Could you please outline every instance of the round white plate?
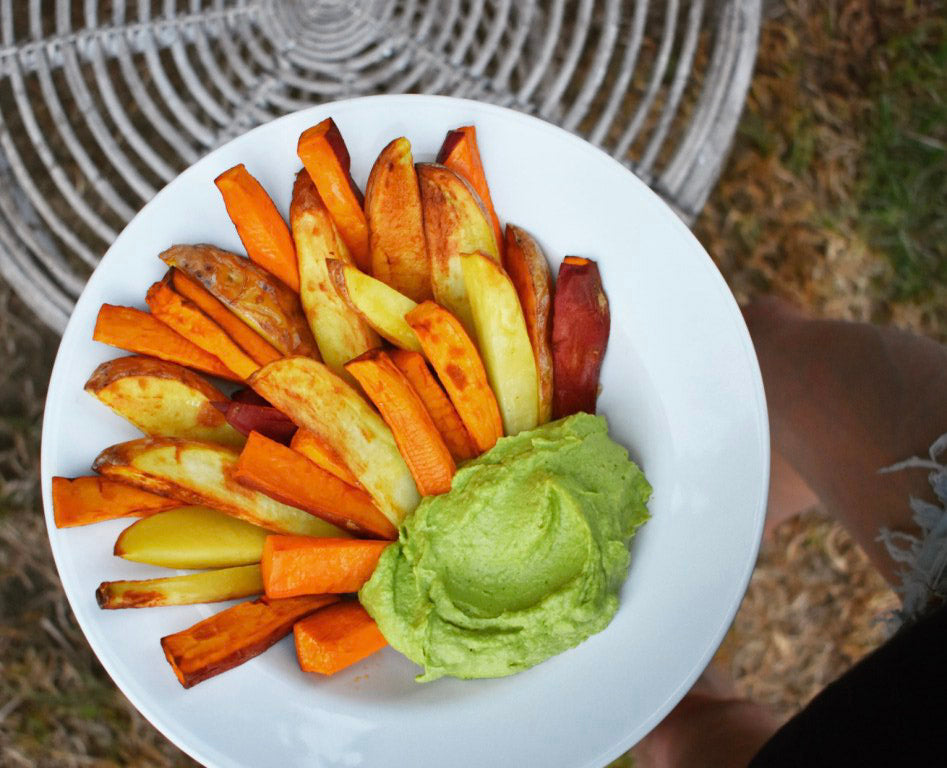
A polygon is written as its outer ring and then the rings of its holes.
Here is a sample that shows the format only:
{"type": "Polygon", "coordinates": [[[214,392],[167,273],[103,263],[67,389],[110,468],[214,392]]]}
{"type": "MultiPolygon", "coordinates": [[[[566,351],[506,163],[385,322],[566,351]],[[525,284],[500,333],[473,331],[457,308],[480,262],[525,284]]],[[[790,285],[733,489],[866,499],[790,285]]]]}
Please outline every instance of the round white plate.
{"type": "Polygon", "coordinates": [[[177,745],[207,766],[452,766],[533,765],[548,768],[604,765],[642,738],[685,693],[713,655],[741,600],[758,550],[768,486],[769,440],[763,389],[754,350],[737,305],[706,252],[674,213],[638,179],[605,154],[561,129],[519,113],[471,101],[425,96],[380,96],[319,106],[266,124],[209,154],[163,189],[122,232],[89,281],[62,339],[48,392],[42,446],[42,488],[52,549],[67,596],[85,635],[110,675],[139,710],[177,745]],[[653,485],[652,518],[633,543],[633,561],[616,617],[607,629],[574,649],[518,675],[498,680],[413,682],[417,668],[390,648],[327,680],[299,672],[290,639],[234,670],[184,691],[163,657],[158,638],[189,626],[217,609],[205,606],[109,611],[98,609],[93,593],[101,580],[156,577],[160,570],[114,558],[111,547],[127,520],[62,531],[53,526],[50,477],[89,475],[92,459],[105,447],[140,435],[82,389],[94,366],[121,353],[91,340],[96,313],[103,302],[143,307],[145,290],[166,268],[155,256],[173,243],[208,242],[243,252],[212,179],[242,161],[286,213],[294,175],[300,166],[295,151],[298,135],[306,128],[331,114],[351,150],[353,177],[363,186],[375,157],[393,137],[408,136],[417,161],[433,159],[448,128],[474,123],[497,212],[536,235],[555,269],[566,254],[597,259],[611,306],[612,326],[599,403],[615,439],[628,447],[653,485]]]}

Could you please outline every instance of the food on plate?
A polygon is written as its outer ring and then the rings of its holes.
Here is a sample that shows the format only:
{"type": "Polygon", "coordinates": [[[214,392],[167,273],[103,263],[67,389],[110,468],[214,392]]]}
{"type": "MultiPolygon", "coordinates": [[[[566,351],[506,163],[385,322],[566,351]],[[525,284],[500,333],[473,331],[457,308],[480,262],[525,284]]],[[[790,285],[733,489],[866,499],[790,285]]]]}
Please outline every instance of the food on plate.
{"type": "Polygon", "coordinates": [[[630,564],[628,541],[649,516],[645,506],[652,489],[625,449],[609,438],[604,417],[580,414],[501,440],[491,451],[461,467],[449,494],[425,499],[405,524],[399,541],[385,550],[372,577],[360,590],[360,600],[392,646],[425,669],[419,680],[428,681],[446,675],[464,678],[504,676],[520,671],[574,646],[606,626],[618,608],[618,595],[630,564]]]}
{"type": "Polygon", "coordinates": [[[219,602],[261,594],[263,590],[261,571],[258,564],[211,570],[178,576],[151,579],[102,582],[96,591],[96,599],[100,608],[107,609],[137,608],[219,602]]]}
{"type": "Polygon", "coordinates": [[[216,404],[229,404],[229,398],[197,374],[176,364],[145,356],[130,356],[107,361],[98,366],[85,385],[84,389],[148,435],[189,438],[239,447],[243,444],[245,438],[230,425],[216,404]]]}
{"type": "Polygon", "coordinates": [[[239,433],[243,436],[249,436],[251,432],[257,432],[277,442],[288,445],[297,430],[296,426],[287,416],[271,406],[245,402],[230,401],[223,412],[228,423],[239,433]]]}
{"type": "Polygon", "coordinates": [[[499,247],[486,211],[477,194],[467,181],[449,169],[436,164],[422,163],[417,165],[426,241],[431,261],[431,275],[434,300],[458,317],[468,331],[473,332],[472,318],[460,260],[461,255],[480,251],[499,263],[499,247]]]}
{"type": "Polygon", "coordinates": [[[141,517],[178,506],[180,502],[97,476],[73,478],[52,477],[52,496],[54,520],[57,528],[73,527],[125,517],[141,517]]]}
{"type": "Polygon", "coordinates": [[[233,478],[240,452],[229,447],[177,438],[143,438],[112,446],[102,451],[93,463],[93,469],[103,475],[140,488],[178,499],[181,503],[209,506],[274,532],[321,536],[344,536],[341,530],[304,511],[281,503],[263,494],[240,485],[233,478]]]}
{"type": "Polygon", "coordinates": [[[262,577],[266,595],[272,599],[302,595],[355,593],[371,575],[381,554],[389,542],[379,541],[272,535],[266,539],[261,563],[262,577]]]}
{"type": "Polygon", "coordinates": [[[369,350],[345,366],[378,409],[391,430],[398,448],[413,476],[419,493],[424,497],[448,492],[456,467],[449,450],[420,397],[398,367],[393,363],[384,350],[369,350]]]}
{"type": "Polygon", "coordinates": [[[425,354],[437,373],[471,438],[478,452],[489,450],[503,434],[503,424],[496,398],[488,382],[486,372],[476,348],[458,318],[437,304],[429,301],[420,305],[405,317],[418,337],[425,354]]]}
{"type": "Polygon", "coordinates": [[[314,612],[337,601],[337,595],[324,595],[271,600],[266,597],[232,606],[182,631],[162,638],[161,645],[166,657],[182,686],[187,688],[240,664],[258,655],[289,634],[296,622],[314,612]]]}
{"type": "Polygon", "coordinates": [[[125,529],[119,536],[113,550],[115,555],[127,560],[168,568],[187,569],[222,568],[259,563],[269,531],[214,509],[198,506],[178,507],[143,518],[125,529]]]}
{"type": "Polygon", "coordinates": [[[560,267],[553,303],[552,338],[554,379],[553,418],[560,418],[578,412],[595,413],[599,386],[599,378],[610,331],[610,311],[597,265],[594,261],[579,257],[566,257],[560,267]]]}
{"type": "Polygon", "coordinates": [[[475,333],[482,360],[502,417],[505,434],[512,435],[535,427],[539,422],[539,396],[536,364],[521,306],[513,284],[500,265],[480,252],[461,256],[464,278],[470,303],[475,333]]]}
{"type": "Polygon", "coordinates": [[[319,466],[350,485],[357,487],[362,487],[358,480],[336,451],[318,434],[304,428],[298,428],[290,443],[290,447],[308,458],[319,466]]]}
{"type": "Polygon", "coordinates": [[[353,266],[331,258],[326,262],[331,281],[340,298],[380,335],[397,347],[420,352],[420,345],[415,335],[403,318],[418,304],[385,283],[361,272],[353,266]]]}
{"type": "Polygon", "coordinates": [[[205,351],[150,314],[134,308],[103,304],[98,314],[93,336],[94,340],[137,354],[150,356],[202,371],[221,378],[239,381],[239,377],[223,364],[219,359],[205,351]]]}
{"type": "Polygon", "coordinates": [[[288,227],[270,197],[256,178],[251,175],[243,164],[239,164],[224,172],[215,179],[215,183],[221,193],[226,209],[251,260],[278,278],[294,291],[299,291],[299,278],[294,245],[288,227]]]}
{"type": "Polygon", "coordinates": [[[297,623],[293,629],[298,662],[302,671],[326,675],[331,675],[356,663],[385,647],[387,642],[375,623],[359,603],[352,600],[345,600],[328,607],[297,623]]]}
{"type": "Polygon", "coordinates": [[[257,490],[271,498],[305,511],[345,530],[365,536],[392,539],[398,535],[396,529],[364,489],[347,484],[335,475],[323,469],[300,453],[256,433],[251,434],[238,460],[233,476],[243,486],[257,490]]]}
{"type": "Polygon", "coordinates": [[[327,260],[332,259],[350,262],[347,248],[337,232],[328,211],[307,172],[303,170],[297,176],[294,186],[290,214],[291,227],[296,245],[301,285],[300,295],[304,311],[324,361],[334,372],[345,377],[344,363],[368,349],[381,345],[380,339],[363,318],[349,307],[336,291],[329,276],[327,260]]]}
{"type": "Polygon", "coordinates": [[[475,126],[464,126],[448,132],[435,161],[454,171],[468,181],[480,198],[489,216],[498,246],[502,254],[504,243],[500,223],[494,208],[478,146],[475,126]]]}
{"type": "Polygon", "coordinates": [[[419,187],[410,142],[404,137],[399,137],[383,149],[372,168],[366,187],[364,206],[370,235],[371,273],[377,278],[417,303],[432,298],[431,267],[424,232],[419,187]]]}
{"type": "Polygon", "coordinates": [[[389,427],[356,390],[326,366],[308,358],[294,357],[277,361],[259,370],[250,380],[250,384],[261,396],[285,413],[298,425],[318,435],[333,449],[371,495],[385,516],[396,526],[418,505],[419,495],[410,471],[399,451],[389,427]]]}
{"type": "Polygon", "coordinates": [[[526,323],[527,330],[535,359],[539,385],[539,424],[546,423],[552,418],[553,382],[552,333],[552,278],[547,260],[535,239],[523,229],[512,224],[507,224],[505,246],[503,254],[503,265],[517,292],[526,323]]]}
{"type": "Polygon", "coordinates": [[[182,271],[200,284],[283,355],[305,355],[318,358],[318,351],[297,294],[269,273],[246,258],[210,245],[181,245],[173,246],[158,255],[165,263],[182,271]]]}
{"type": "Polygon", "coordinates": [[[364,271],[371,271],[371,261],[367,220],[363,208],[363,198],[350,173],[350,157],[341,134],[331,117],[301,133],[297,147],[297,154],[315,185],[342,239],[351,253],[357,266],[364,271]]]}

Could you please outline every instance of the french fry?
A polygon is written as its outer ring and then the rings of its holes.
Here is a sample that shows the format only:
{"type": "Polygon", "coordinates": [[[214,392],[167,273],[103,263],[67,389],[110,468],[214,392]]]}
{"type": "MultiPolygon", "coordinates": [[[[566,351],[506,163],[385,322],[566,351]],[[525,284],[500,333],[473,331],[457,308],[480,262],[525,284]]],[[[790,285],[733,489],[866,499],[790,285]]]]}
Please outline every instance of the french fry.
{"type": "Polygon", "coordinates": [[[329,370],[326,366],[304,358],[284,358],[262,368],[251,378],[250,384],[259,394],[289,416],[296,424],[317,434],[333,449],[371,495],[387,518],[397,527],[420,500],[412,475],[400,453],[390,430],[381,418],[352,386],[329,370]]]}
{"type": "Polygon", "coordinates": [[[577,412],[595,413],[600,371],[604,358],[610,330],[610,311],[597,265],[593,260],[577,257],[566,257],[560,267],[553,304],[552,333],[552,345],[554,368],[553,418],[562,418],[577,412]]]}
{"type": "Polygon", "coordinates": [[[361,272],[353,266],[330,258],[326,263],[331,281],[340,298],[375,331],[397,347],[420,352],[420,345],[414,333],[404,320],[404,316],[418,304],[385,283],[361,272]]]}
{"type": "Polygon", "coordinates": [[[418,336],[425,354],[437,373],[479,453],[489,450],[503,434],[503,424],[496,398],[489,385],[484,367],[476,348],[458,319],[447,310],[433,302],[423,302],[405,318],[418,336]]]}
{"type": "Polygon", "coordinates": [[[539,423],[546,423],[552,418],[553,382],[552,333],[551,313],[552,309],[552,279],[547,260],[537,242],[524,230],[512,224],[507,224],[504,254],[504,267],[515,287],[520,300],[536,362],[539,385],[539,423]]]}
{"type": "Polygon", "coordinates": [[[150,314],[134,308],[103,304],[99,312],[93,334],[93,340],[137,354],[150,356],[208,373],[214,376],[240,382],[239,377],[223,364],[219,359],[203,350],[150,314]]]}
{"type": "Polygon", "coordinates": [[[271,199],[257,179],[251,175],[243,164],[238,164],[216,177],[215,183],[221,193],[226,209],[251,260],[278,278],[294,291],[299,292],[299,279],[294,246],[288,227],[271,199]]]}
{"type": "Polygon", "coordinates": [[[73,527],[125,517],[142,517],[179,506],[178,501],[147,492],[134,487],[96,476],[74,478],[52,477],[52,495],[54,519],[57,528],[73,527]]]}
{"type": "Polygon", "coordinates": [[[268,598],[281,598],[302,595],[355,593],[371,576],[383,551],[390,542],[380,541],[333,539],[274,535],[267,538],[261,563],[263,583],[268,598]]]}
{"type": "Polygon", "coordinates": [[[393,140],[383,149],[372,168],[366,187],[364,207],[370,234],[371,272],[376,278],[416,302],[432,299],[431,266],[424,234],[419,187],[409,140],[403,137],[393,140]]]}
{"type": "Polygon", "coordinates": [[[230,607],[182,631],[162,638],[161,645],[167,659],[182,686],[187,689],[207,679],[237,666],[262,653],[289,633],[297,621],[338,600],[337,596],[327,595],[270,600],[264,597],[230,607]]]}
{"type": "Polygon", "coordinates": [[[291,448],[305,456],[316,465],[329,472],[348,484],[357,487],[362,487],[358,480],[336,451],[319,435],[305,428],[297,428],[290,443],[291,448]]]}
{"type": "Polygon", "coordinates": [[[361,488],[348,485],[333,474],[324,470],[299,453],[256,433],[251,433],[238,462],[234,476],[237,481],[284,503],[306,511],[341,528],[364,535],[386,539],[396,538],[398,531],[380,511],[368,493],[361,488]]]}
{"type": "Polygon", "coordinates": [[[419,396],[406,378],[383,350],[370,350],[346,365],[347,370],[353,375],[376,406],[393,433],[395,441],[411,472],[418,490],[423,497],[449,492],[456,467],[447,446],[419,396]]]}
{"type": "Polygon", "coordinates": [[[176,438],[144,438],[115,445],[105,449],[94,461],[93,469],[107,477],[125,482],[140,488],[178,499],[184,503],[209,506],[274,532],[321,536],[344,536],[341,530],[299,509],[283,504],[263,494],[244,487],[234,480],[239,453],[232,448],[176,438]]]}
{"type": "Polygon", "coordinates": [[[294,626],[294,636],[298,661],[302,670],[306,672],[331,675],[356,663],[385,647],[387,643],[374,621],[357,601],[342,601],[302,620],[294,626]]]}
{"type": "Polygon", "coordinates": [[[186,368],[154,358],[141,356],[129,356],[108,361],[98,366],[85,385],[85,390],[148,435],[189,438],[239,447],[245,442],[243,436],[230,426],[215,403],[229,403],[229,398],[201,377],[186,368]]]}
{"type": "Polygon", "coordinates": [[[260,565],[254,564],[178,576],[141,580],[130,580],[102,582],[96,590],[96,599],[100,608],[109,609],[139,608],[219,602],[262,594],[263,586],[260,565]]]}
{"type": "Polygon", "coordinates": [[[300,295],[303,308],[325,363],[336,373],[345,377],[344,364],[366,350],[381,345],[381,340],[361,316],[351,309],[335,290],[328,274],[327,259],[349,261],[348,251],[339,236],[326,208],[305,169],[298,174],[294,185],[290,216],[293,235],[296,245],[301,283],[300,295]]]}

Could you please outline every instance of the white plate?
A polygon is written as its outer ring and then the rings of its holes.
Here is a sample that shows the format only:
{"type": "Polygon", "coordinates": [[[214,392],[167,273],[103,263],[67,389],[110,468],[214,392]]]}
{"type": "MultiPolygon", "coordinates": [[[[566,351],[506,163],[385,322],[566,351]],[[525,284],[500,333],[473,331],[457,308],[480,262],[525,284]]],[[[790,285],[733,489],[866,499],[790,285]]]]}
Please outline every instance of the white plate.
{"type": "Polygon", "coordinates": [[[42,488],[52,548],[65,591],[86,637],[112,678],[141,712],[177,745],[207,766],[535,766],[604,766],[643,737],[685,693],[714,653],[743,596],[759,545],[768,484],[769,440],[764,396],[755,354],[740,312],[719,272],[687,228],[643,183],[602,152],[551,124],[508,110],[470,101],[424,96],[382,96],[319,106],[263,125],[206,156],[161,191],[123,231],[89,281],[65,332],[49,386],[42,443],[42,488]],[[391,648],[327,680],[301,674],[289,639],[243,666],[184,691],[166,663],[157,640],[212,613],[206,606],[102,612],[93,594],[101,580],[154,577],[160,570],[112,557],[114,539],[127,520],[62,531],[53,526],[50,477],[89,474],[91,461],[104,447],[139,435],[82,389],[95,365],[120,353],[91,339],[96,312],[103,302],[142,307],[147,286],[165,272],[156,254],[173,243],[208,242],[243,251],[212,180],[223,170],[242,161],[287,212],[294,173],[300,165],[294,150],[301,131],[329,115],[335,117],[350,150],[354,178],[363,186],[376,155],[393,137],[408,135],[418,161],[433,158],[448,128],[475,123],[495,205],[501,216],[536,234],[555,268],[566,254],[598,259],[611,306],[612,326],[599,403],[615,438],[628,447],[654,486],[652,517],[633,544],[633,561],[617,616],[608,628],[576,648],[519,675],[497,680],[414,683],[415,667],[391,648]]]}

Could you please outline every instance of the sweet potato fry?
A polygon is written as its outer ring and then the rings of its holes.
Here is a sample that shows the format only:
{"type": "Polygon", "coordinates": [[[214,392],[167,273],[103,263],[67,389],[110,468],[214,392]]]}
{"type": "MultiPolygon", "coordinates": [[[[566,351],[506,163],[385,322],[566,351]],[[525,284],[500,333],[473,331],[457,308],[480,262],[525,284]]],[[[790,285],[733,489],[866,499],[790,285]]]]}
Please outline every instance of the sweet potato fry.
{"type": "Polygon", "coordinates": [[[552,280],[547,260],[537,242],[524,230],[512,224],[507,224],[504,254],[504,267],[516,289],[526,322],[526,326],[536,363],[539,385],[539,423],[546,423],[552,418],[553,384],[552,329],[551,317],[552,305],[552,280]]]}
{"type": "Polygon", "coordinates": [[[178,269],[172,269],[172,285],[179,294],[192,302],[209,317],[213,320],[253,359],[261,366],[281,357],[281,353],[271,345],[260,335],[205,289],[201,284],[178,269]]]}
{"type": "Polygon", "coordinates": [[[278,502],[265,495],[242,486],[234,478],[239,453],[232,448],[176,438],[144,438],[112,446],[104,450],[94,461],[92,469],[106,476],[144,489],[175,498],[185,503],[209,506],[274,532],[319,536],[326,535],[335,536],[344,535],[341,530],[304,511],[278,502]]]}
{"type": "Polygon", "coordinates": [[[422,401],[407,379],[384,351],[379,349],[369,351],[347,364],[346,368],[356,379],[373,402],[391,429],[399,449],[413,475],[417,487],[422,496],[438,495],[449,491],[456,466],[444,441],[422,401]]]}
{"type": "Polygon", "coordinates": [[[241,380],[216,357],[206,352],[150,314],[134,308],[103,304],[98,315],[93,335],[94,340],[141,355],[147,355],[205,372],[217,377],[237,381],[241,380]]]}
{"type": "Polygon", "coordinates": [[[600,371],[604,358],[610,330],[610,311],[597,265],[594,261],[578,257],[566,257],[560,267],[553,304],[552,331],[552,345],[554,368],[553,418],[561,418],[577,412],[595,413],[600,371]]]}
{"type": "Polygon", "coordinates": [[[371,272],[375,277],[417,303],[432,298],[431,267],[425,239],[418,181],[409,141],[403,137],[393,141],[382,150],[371,171],[366,187],[364,207],[370,234],[371,272]]]}
{"type": "Polygon", "coordinates": [[[97,476],[75,478],[57,477],[52,478],[52,493],[54,520],[57,528],[67,528],[120,518],[144,516],[178,506],[180,502],[97,476]]]}
{"type": "Polygon", "coordinates": [[[385,647],[387,642],[374,621],[357,601],[351,600],[338,603],[303,619],[294,626],[294,635],[298,661],[303,671],[327,675],[333,674],[352,665],[385,647]]]}
{"type": "Polygon", "coordinates": [[[334,475],[322,469],[300,453],[256,433],[251,433],[238,461],[234,475],[235,479],[245,486],[259,491],[274,499],[306,511],[341,528],[364,535],[393,540],[398,531],[380,511],[366,490],[346,484],[334,475]]]}
{"type": "Polygon", "coordinates": [[[271,406],[248,403],[230,402],[224,414],[228,423],[242,435],[248,436],[255,431],[281,444],[288,445],[297,430],[296,426],[287,416],[271,406]]]}
{"type": "Polygon", "coordinates": [[[223,173],[215,179],[215,183],[221,193],[225,206],[250,259],[275,276],[295,291],[299,291],[299,279],[294,246],[288,227],[271,199],[257,179],[251,175],[243,164],[238,164],[223,173]]]}
{"type": "Polygon", "coordinates": [[[388,352],[389,357],[405,376],[420,397],[455,461],[459,462],[475,457],[478,453],[456,409],[430,370],[422,354],[400,349],[393,349],[388,352]]]}
{"type": "Polygon", "coordinates": [[[100,608],[109,609],[137,608],[219,602],[261,594],[263,590],[261,571],[259,564],[253,564],[178,576],[141,580],[130,580],[102,582],[96,590],[96,599],[100,608]]]}
{"type": "Polygon", "coordinates": [[[334,449],[319,435],[305,428],[298,428],[292,438],[289,447],[305,456],[316,465],[329,472],[350,485],[357,487],[362,487],[355,475],[334,449]]]}
{"type": "Polygon", "coordinates": [[[184,299],[171,288],[169,275],[162,280],[155,283],[147,291],[146,302],[154,316],[199,347],[216,357],[236,375],[241,379],[245,379],[259,367],[215,322],[205,315],[191,302],[184,299]]]}
{"type": "Polygon", "coordinates": [[[269,600],[264,597],[230,607],[180,632],[161,638],[161,645],[167,659],[182,686],[188,688],[207,679],[237,666],[262,653],[289,633],[295,623],[310,614],[338,600],[335,595],[290,598],[283,600],[269,600]]]}
{"type": "Polygon", "coordinates": [[[426,355],[437,373],[477,449],[481,453],[490,449],[503,434],[503,425],[496,398],[489,385],[484,367],[476,348],[458,319],[445,309],[433,302],[423,302],[405,318],[418,337],[426,355]]]}
{"type": "Polygon", "coordinates": [[[463,126],[448,132],[435,161],[456,172],[468,181],[480,197],[489,215],[500,251],[502,256],[504,240],[501,228],[491,197],[477,143],[475,126],[463,126]]]}
{"type": "Polygon", "coordinates": [[[267,538],[261,563],[263,582],[267,598],[281,598],[305,595],[355,593],[370,578],[388,542],[378,541],[317,538],[273,535],[267,538]]]}
{"type": "Polygon", "coordinates": [[[350,158],[339,129],[330,117],[301,133],[297,147],[297,153],[323,200],[343,240],[354,258],[356,265],[365,272],[371,270],[368,227],[363,208],[363,199],[350,174],[350,158]]]}

